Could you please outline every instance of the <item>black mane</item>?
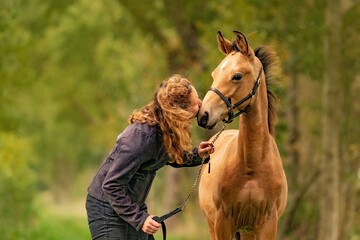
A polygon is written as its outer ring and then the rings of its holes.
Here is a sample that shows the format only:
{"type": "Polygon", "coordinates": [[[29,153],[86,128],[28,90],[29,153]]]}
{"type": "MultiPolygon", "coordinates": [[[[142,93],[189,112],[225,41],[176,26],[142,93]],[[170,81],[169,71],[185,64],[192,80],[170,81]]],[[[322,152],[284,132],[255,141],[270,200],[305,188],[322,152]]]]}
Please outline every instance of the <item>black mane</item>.
{"type": "Polygon", "coordinates": [[[275,134],[275,124],[277,120],[276,105],[277,107],[277,98],[272,91],[269,90],[269,88],[272,84],[272,81],[276,76],[279,69],[279,61],[274,50],[270,47],[266,46],[261,46],[254,50],[255,55],[262,63],[266,81],[265,79],[267,89],[268,105],[268,125],[270,134],[274,136],[275,134]]]}

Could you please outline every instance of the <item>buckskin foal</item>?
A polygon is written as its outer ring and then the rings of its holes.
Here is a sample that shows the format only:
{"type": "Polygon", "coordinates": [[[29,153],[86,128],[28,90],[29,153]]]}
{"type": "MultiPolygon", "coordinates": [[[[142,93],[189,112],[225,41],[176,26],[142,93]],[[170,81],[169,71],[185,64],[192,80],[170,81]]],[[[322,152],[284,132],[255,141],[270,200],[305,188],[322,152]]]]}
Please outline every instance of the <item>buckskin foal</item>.
{"type": "Polygon", "coordinates": [[[276,113],[274,107],[274,95],[267,89],[267,85],[271,71],[277,60],[272,49],[265,47],[260,47],[253,51],[242,33],[234,31],[236,39],[233,43],[225,39],[218,31],[217,38],[220,49],[226,56],[212,73],[213,83],[204,99],[198,115],[198,122],[201,127],[212,129],[221,120],[229,122],[235,117],[242,113],[239,118],[239,130],[228,130],[223,132],[215,143],[216,151],[211,156],[211,173],[208,172],[209,165],[203,169],[199,186],[199,200],[201,208],[207,220],[210,230],[211,239],[222,240],[235,239],[248,240],[252,239],[261,240],[274,240],[276,235],[278,219],[284,211],[287,199],[287,183],[280,155],[274,138],[274,126],[276,119],[276,113]],[[234,111],[240,112],[234,115],[234,111]]]}

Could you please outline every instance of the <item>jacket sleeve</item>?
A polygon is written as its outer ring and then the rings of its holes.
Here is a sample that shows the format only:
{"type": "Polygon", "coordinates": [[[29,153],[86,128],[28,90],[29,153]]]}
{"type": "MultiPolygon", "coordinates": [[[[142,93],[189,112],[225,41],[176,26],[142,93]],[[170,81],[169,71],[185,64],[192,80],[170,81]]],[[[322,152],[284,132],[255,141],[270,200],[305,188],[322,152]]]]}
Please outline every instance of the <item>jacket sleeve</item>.
{"type": "Polygon", "coordinates": [[[126,186],[130,180],[138,170],[143,161],[150,158],[151,153],[150,149],[153,142],[147,134],[136,129],[132,129],[121,136],[117,141],[115,150],[109,157],[113,159],[114,163],[105,177],[102,188],[107,199],[113,208],[120,217],[131,225],[137,230],[140,230],[146,219],[149,215],[147,212],[140,210],[140,206],[132,201],[126,190],[126,186]]]}
{"type": "MultiPolygon", "coordinates": [[[[201,165],[202,161],[202,158],[199,156],[198,151],[198,147],[194,147],[192,151],[193,152],[185,152],[183,156],[184,163],[183,164],[179,164],[175,162],[172,163],[168,162],[167,165],[169,165],[175,168],[188,167],[192,167],[201,165]]],[[[210,157],[206,158],[204,163],[208,163],[210,159],[210,157]]]]}

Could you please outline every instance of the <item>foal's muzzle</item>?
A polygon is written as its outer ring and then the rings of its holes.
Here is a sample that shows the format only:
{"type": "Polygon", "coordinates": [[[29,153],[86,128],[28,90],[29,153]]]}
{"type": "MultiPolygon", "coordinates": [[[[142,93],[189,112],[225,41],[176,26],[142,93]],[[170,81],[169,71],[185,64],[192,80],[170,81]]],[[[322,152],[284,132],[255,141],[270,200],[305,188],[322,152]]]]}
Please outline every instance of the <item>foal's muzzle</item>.
{"type": "Polygon", "coordinates": [[[209,118],[209,115],[207,111],[206,110],[202,116],[200,116],[200,115],[199,113],[197,117],[198,125],[204,128],[206,128],[209,118]]]}
{"type": "Polygon", "coordinates": [[[215,124],[209,125],[208,126],[209,120],[209,114],[206,110],[203,115],[198,114],[197,121],[198,121],[198,125],[204,128],[211,129],[213,129],[215,126],[217,122],[213,123],[215,124]]]}

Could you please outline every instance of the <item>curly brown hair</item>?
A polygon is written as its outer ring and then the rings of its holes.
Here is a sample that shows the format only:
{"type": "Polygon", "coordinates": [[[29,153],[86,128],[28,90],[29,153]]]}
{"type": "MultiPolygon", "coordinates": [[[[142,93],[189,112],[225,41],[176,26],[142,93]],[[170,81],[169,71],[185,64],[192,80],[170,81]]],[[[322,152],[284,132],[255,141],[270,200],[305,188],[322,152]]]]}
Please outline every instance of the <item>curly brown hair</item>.
{"type": "Polygon", "coordinates": [[[175,162],[182,165],[184,153],[191,150],[190,119],[193,114],[187,110],[190,103],[190,96],[193,88],[191,82],[187,79],[178,74],[175,74],[168,79],[162,82],[155,93],[153,101],[152,101],[140,110],[135,110],[129,118],[129,123],[139,122],[140,123],[146,123],[152,126],[155,125],[159,125],[162,131],[164,138],[164,144],[165,150],[168,154],[171,160],[168,162],[175,162]]]}

